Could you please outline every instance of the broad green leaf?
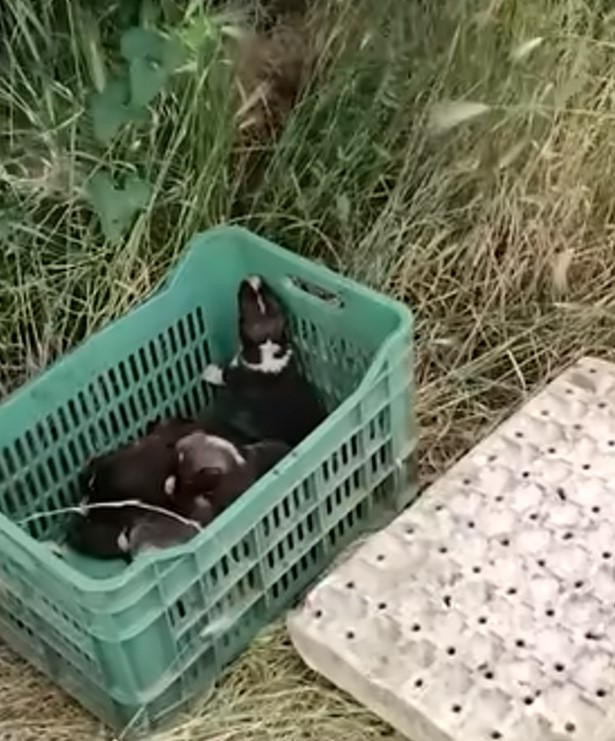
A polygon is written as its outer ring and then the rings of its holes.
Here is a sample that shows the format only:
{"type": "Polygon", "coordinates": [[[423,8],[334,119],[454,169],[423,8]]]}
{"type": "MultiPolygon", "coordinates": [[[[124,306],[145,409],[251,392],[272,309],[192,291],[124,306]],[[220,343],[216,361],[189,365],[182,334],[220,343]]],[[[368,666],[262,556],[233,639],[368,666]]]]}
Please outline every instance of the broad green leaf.
{"type": "Polygon", "coordinates": [[[127,78],[116,78],[108,83],[102,93],[96,93],[91,97],[90,106],[90,111],[92,118],[94,135],[101,143],[108,145],[124,124],[133,121],[147,120],[148,113],[145,109],[134,106],[130,103],[130,87],[127,78]]]}
{"type": "Polygon", "coordinates": [[[181,63],[183,59],[182,48],[177,40],[166,37],[155,31],[137,27],[133,27],[124,33],[121,40],[121,52],[129,65],[130,91],[130,101],[133,106],[147,106],[163,88],[171,74],[181,63]]]}
{"type": "Polygon", "coordinates": [[[137,213],[146,206],[152,195],[152,189],[150,185],[133,174],[127,178],[122,187],[117,186],[107,173],[97,172],[89,181],[86,186],[86,194],[89,201],[101,221],[101,226],[106,238],[112,241],[119,240],[132,223],[137,213]]]}
{"type": "Polygon", "coordinates": [[[168,77],[166,70],[156,62],[147,58],[138,58],[131,60],[129,68],[131,95],[131,103],[134,105],[147,106],[158,94],[163,88],[168,77]]]}
{"type": "Polygon", "coordinates": [[[163,55],[163,49],[165,42],[165,37],[157,31],[134,26],[123,33],[120,43],[120,48],[122,56],[129,61],[137,57],[150,56],[155,59],[161,60],[163,55]]]}

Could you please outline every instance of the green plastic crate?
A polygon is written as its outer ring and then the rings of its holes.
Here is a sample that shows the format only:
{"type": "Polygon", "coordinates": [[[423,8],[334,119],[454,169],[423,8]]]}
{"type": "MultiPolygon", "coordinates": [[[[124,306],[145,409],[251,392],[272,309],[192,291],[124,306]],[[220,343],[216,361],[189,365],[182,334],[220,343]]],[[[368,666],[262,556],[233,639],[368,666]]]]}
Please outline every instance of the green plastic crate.
{"type": "Polygon", "coordinates": [[[261,628],[290,605],[353,537],[389,519],[415,497],[415,428],[413,412],[412,319],[407,308],[241,229],[224,227],[194,237],[179,265],[155,295],[95,335],[3,403],[0,414],[0,636],[109,725],[139,735],[172,718],[173,712],[203,692],[261,628]],[[236,293],[239,281],[252,272],[264,275],[291,313],[294,337],[308,375],[318,385],[331,411],[328,419],[283,461],[192,541],[179,547],[140,557],[131,566],[76,557],[69,563],[51,554],[44,540],[52,539],[67,522],[57,515],[19,524],[27,516],[78,502],[77,475],[87,458],[143,433],[147,423],[160,415],[197,412],[211,399],[199,375],[208,362],[229,359],[236,349],[236,293]]]}

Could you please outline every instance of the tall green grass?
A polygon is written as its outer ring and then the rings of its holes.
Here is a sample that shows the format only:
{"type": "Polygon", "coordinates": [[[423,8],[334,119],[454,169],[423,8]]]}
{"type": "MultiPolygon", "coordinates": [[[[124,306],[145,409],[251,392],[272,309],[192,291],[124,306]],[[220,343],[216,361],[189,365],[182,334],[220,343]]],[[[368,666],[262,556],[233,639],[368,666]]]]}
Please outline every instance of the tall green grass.
{"type": "Polygon", "coordinates": [[[444,408],[452,415],[460,404],[480,409],[479,424],[491,416],[491,404],[502,412],[557,363],[584,348],[609,345],[613,270],[609,258],[612,241],[613,87],[609,72],[615,53],[615,16],[579,2],[486,3],[472,0],[440,6],[379,0],[317,4],[303,26],[317,60],[308,88],[278,141],[261,146],[258,178],[244,179],[242,142],[235,136],[236,88],[224,28],[242,30],[241,16],[189,13],[168,3],[157,14],[151,5],[144,21],[191,39],[192,55],[153,104],[148,123],[127,125],[108,148],[93,139],[87,104],[101,74],[115,74],[121,29],[143,17],[125,18],[114,5],[99,23],[85,3],[8,1],[4,20],[0,106],[2,125],[0,304],[0,382],[7,391],[110,318],[122,312],[157,283],[193,232],[227,220],[241,223],[410,301],[418,311],[421,373],[431,412],[444,408]],[[98,219],[82,194],[87,178],[100,167],[115,176],[134,172],[153,185],[152,199],[119,243],[105,242],[98,219]],[[483,104],[484,113],[454,125],[460,100],[483,104]]]}
{"type": "Polygon", "coordinates": [[[237,96],[227,32],[244,28],[241,14],[149,3],[141,14],[112,5],[101,20],[86,3],[8,1],[6,5],[0,98],[2,125],[0,308],[0,383],[8,390],[153,288],[194,232],[225,221],[238,222],[411,302],[419,316],[420,377],[429,411],[459,422],[471,410],[478,424],[507,409],[544,374],[581,349],[611,344],[612,265],[613,84],[609,73],[615,53],[615,16],[581,2],[463,2],[439,4],[369,0],[315,3],[302,28],[317,60],[307,89],[278,140],[261,144],[257,178],[244,178],[245,145],[236,135],[237,96]],[[93,139],[87,104],[102,74],[108,77],[118,69],[121,30],[138,21],[191,40],[191,55],[154,102],[148,123],[125,126],[108,148],[93,139]],[[117,177],[134,172],[154,186],[152,198],[119,243],[104,241],[99,220],[82,194],[87,178],[101,168],[117,177]],[[483,104],[483,114],[459,120],[459,100],[483,104]]]}

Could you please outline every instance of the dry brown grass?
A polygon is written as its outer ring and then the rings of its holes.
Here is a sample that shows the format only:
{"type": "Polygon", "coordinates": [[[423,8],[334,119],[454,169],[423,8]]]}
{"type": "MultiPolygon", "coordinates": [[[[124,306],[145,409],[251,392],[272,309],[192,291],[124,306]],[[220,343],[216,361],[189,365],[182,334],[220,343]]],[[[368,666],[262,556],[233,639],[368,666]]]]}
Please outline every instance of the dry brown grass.
{"type": "MultiPolygon", "coordinates": [[[[374,741],[385,738],[389,741],[402,741],[390,729],[366,710],[306,669],[292,648],[282,627],[273,627],[257,639],[251,648],[222,681],[219,689],[185,718],[179,718],[175,728],[149,737],[153,741],[316,741],[324,737],[343,741],[374,741]]],[[[116,737],[72,700],[55,688],[3,646],[0,652],[0,738],[4,741],[111,741],[116,737]]]]}

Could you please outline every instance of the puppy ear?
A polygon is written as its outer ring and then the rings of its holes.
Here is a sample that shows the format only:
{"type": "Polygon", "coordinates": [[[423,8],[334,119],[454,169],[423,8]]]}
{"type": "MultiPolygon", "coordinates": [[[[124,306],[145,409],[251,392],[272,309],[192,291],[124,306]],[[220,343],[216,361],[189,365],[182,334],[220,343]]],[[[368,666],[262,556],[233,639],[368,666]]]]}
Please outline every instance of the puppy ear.
{"type": "Polygon", "coordinates": [[[94,484],[96,477],[100,470],[109,459],[111,454],[103,454],[90,458],[84,465],[79,475],[79,482],[81,487],[89,492],[94,488],[94,484]]]}
{"type": "Polygon", "coordinates": [[[84,469],[88,471],[94,471],[107,461],[111,455],[109,453],[105,453],[89,458],[84,465],[84,469]]]}
{"type": "Polygon", "coordinates": [[[160,417],[157,417],[152,420],[148,422],[145,428],[145,435],[149,435],[152,433],[163,423],[160,417]]]}
{"type": "Polygon", "coordinates": [[[266,307],[268,315],[273,316],[283,315],[282,307],[278,297],[266,283],[262,282],[260,292],[261,297],[266,307]]]}
{"type": "Polygon", "coordinates": [[[258,290],[256,290],[250,279],[244,279],[240,285],[238,295],[238,307],[240,319],[245,323],[250,324],[257,322],[263,315],[264,304],[258,290]]]}
{"type": "Polygon", "coordinates": [[[264,440],[248,445],[245,449],[255,466],[259,476],[261,476],[268,471],[290,452],[291,448],[285,443],[275,440],[264,440]]]}

